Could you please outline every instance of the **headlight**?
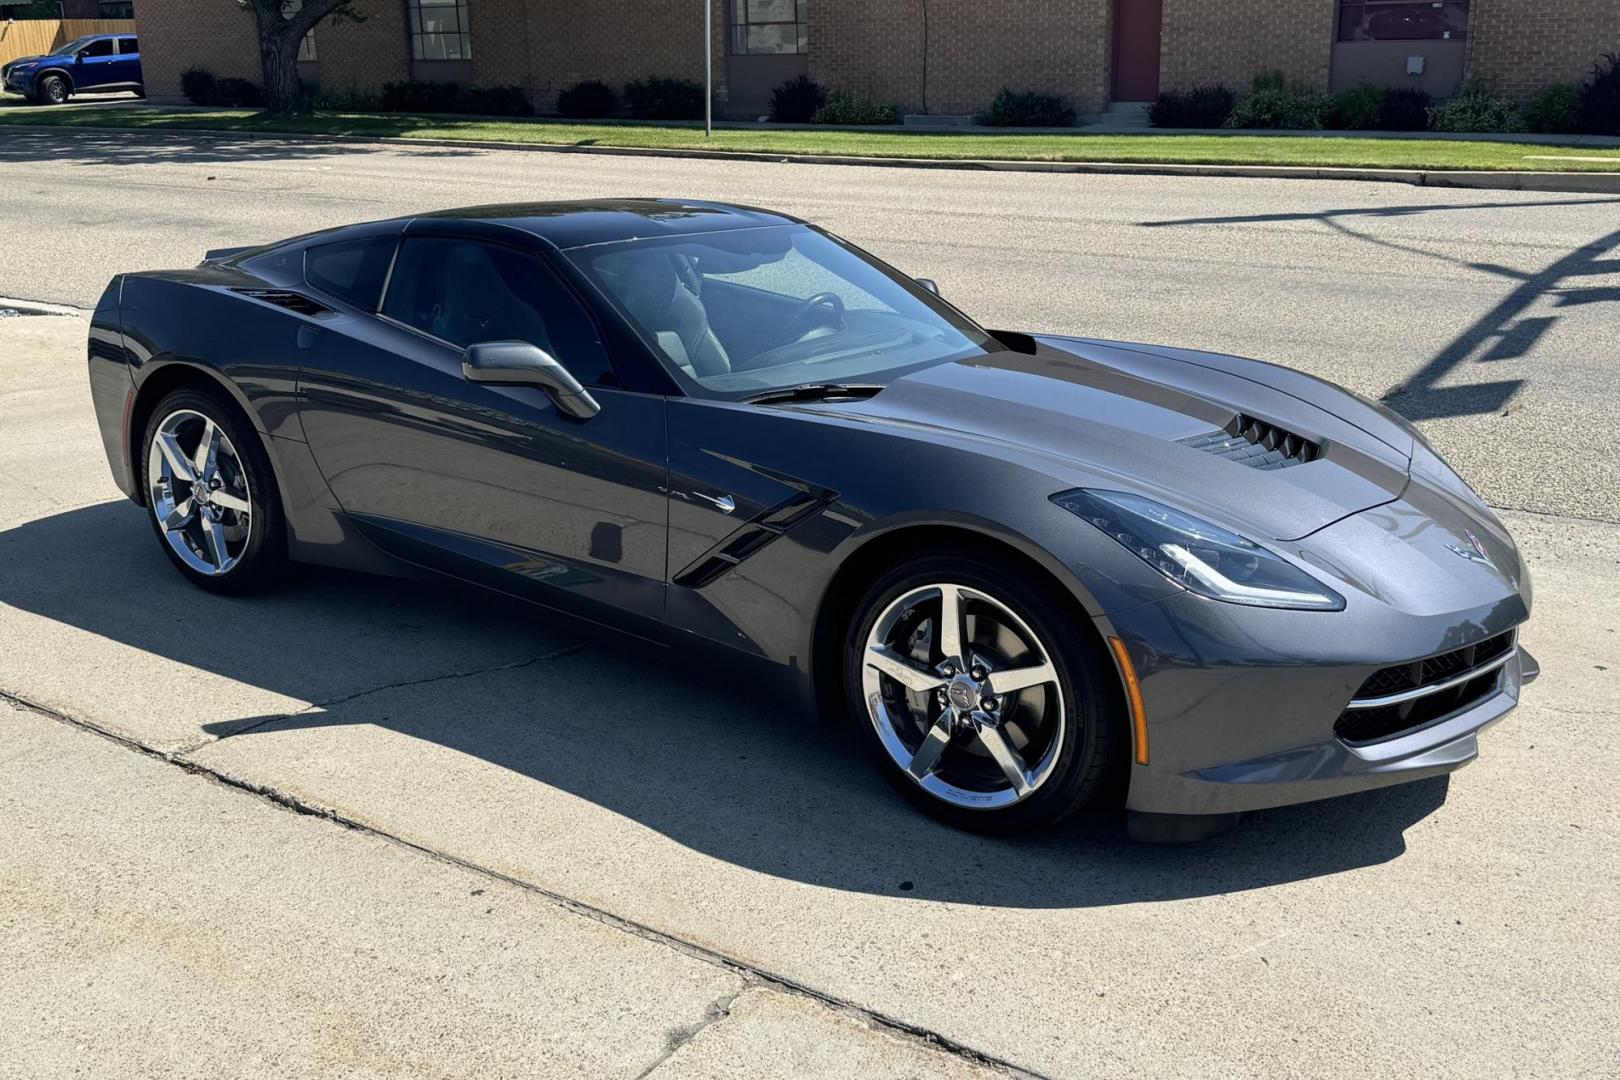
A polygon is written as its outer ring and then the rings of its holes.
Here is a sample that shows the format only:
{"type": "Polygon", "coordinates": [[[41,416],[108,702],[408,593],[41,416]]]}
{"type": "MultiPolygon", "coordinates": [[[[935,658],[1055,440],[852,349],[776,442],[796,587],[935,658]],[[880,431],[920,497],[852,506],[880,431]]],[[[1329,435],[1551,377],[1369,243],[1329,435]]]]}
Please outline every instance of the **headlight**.
{"type": "Polygon", "coordinates": [[[1053,496],[1051,501],[1088,521],[1178,585],[1210,599],[1249,606],[1312,610],[1343,610],[1343,598],[1300,569],[1249,539],[1141,496],[1121,492],[1078,489],[1053,496]]]}

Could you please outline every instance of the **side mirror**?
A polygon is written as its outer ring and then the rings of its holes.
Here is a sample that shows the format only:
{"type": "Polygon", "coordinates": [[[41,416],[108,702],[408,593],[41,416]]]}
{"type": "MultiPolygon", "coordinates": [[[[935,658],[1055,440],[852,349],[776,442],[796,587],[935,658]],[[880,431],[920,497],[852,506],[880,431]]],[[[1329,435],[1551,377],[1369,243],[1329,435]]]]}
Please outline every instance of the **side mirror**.
{"type": "Polygon", "coordinates": [[[75,54],[75,64],[83,64],[86,55],[86,51],[80,51],[75,54]]]}
{"type": "Polygon", "coordinates": [[[937,282],[932,279],[926,278],[916,278],[916,283],[925,290],[937,296],[941,295],[937,282]]]}
{"type": "Polygon", "coordinates": [[[528,342],[516,341],[501,341],[470,345],[464,352],[462,364],[463,375],[470,382],[492,385],[524,385],[538,387],[546,392],[560,412],[579,420],[590,419],[600,411],[600,406],[564,366],[546,351],[528,342]]]}

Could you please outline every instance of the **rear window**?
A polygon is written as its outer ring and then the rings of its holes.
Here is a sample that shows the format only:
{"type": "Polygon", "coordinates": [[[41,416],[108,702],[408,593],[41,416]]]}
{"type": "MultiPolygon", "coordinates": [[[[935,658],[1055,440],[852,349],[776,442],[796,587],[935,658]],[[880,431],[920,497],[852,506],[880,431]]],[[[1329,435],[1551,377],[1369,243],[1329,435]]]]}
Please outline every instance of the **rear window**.
{"type": "Polygon", "coordinates": [[[305,256],[305,280],[312,287],[326,294],[367,311],[376,310],[394,252],[396,240],[393,236],[375,236],[310,247],[305,256]]]}
{"type": "Polygon", "coordinates": [[[134,37],[119,38],[119,49],[121,54],[135,54],[139,52],[138,39],[134,37]]]}

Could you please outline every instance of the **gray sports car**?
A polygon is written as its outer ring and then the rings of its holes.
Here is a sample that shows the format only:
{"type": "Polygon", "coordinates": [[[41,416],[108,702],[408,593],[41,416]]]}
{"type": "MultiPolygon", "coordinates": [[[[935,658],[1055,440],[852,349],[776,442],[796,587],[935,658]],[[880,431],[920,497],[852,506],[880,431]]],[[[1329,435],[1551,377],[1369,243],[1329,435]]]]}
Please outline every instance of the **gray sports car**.
{"type": "Polygon", "coordinates": [[[112,471],[180,573],[202,588],[239,594],[271,584],[293,559],[409,577],[449,575],[659,642],[712,650],[720,663],[789,679],[809,708],[849,718],[883,774],[921,809],[962,828],[1004,832],[1045,826],[1083,807],[1125,803],[1133,836],[1192,839],[1253,810],[1435,776],[1473,760],[1479,732],[1508,713],[1538,668],[1517,640],[1532,603],[1527,570],[1503,525],[1409,424],[1383,407],[1318,379],[1255,361],[1179,349],[984,329],[919,281],[813,226],[782,214],[713,203],[654,200],[489,206],[357,225],[259,247],[210,252],[198,268],[117,276],[96,308],[89,349],[94,402],[112,471]]]}

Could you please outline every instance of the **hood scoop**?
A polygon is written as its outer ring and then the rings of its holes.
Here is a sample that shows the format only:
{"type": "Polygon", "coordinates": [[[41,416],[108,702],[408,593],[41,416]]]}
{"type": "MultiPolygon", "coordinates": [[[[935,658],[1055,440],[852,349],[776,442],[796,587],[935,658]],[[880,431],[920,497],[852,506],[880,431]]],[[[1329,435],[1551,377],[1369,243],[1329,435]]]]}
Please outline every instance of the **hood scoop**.
{"type": "Polygon", "coordinates": [[[1282,469],[1316,460],[1324,453],[1320,444],[1263,420],[1239,413],[1221,430],[1178,440],[1181,444],[1248,467],[1265,471],[1282,469]]]}

